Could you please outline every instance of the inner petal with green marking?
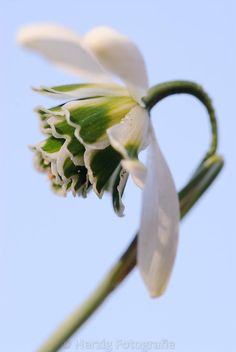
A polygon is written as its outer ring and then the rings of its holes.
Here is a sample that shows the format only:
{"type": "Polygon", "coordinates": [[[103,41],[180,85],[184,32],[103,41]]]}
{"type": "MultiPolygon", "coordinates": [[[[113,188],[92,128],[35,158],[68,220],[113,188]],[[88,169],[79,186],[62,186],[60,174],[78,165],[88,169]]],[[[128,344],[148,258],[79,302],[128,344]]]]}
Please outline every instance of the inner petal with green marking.
{"type": "Polygon", "coordinates": [[[51,154],[59,152],[65,141],[64,139],[58,139],[52,136],[45,140],[45,141],[41,148],[44,151],[51,154]]]}
{"type": "Polygon", "coordinates": [[[108,128],[120,122],[133,107],[137,105],[137,104],[131,97],[125,96],[123,97],[106,97],[93,99],[89,99],[85,101],[75,101],[65,104],[65,109],[69,110],[69,115],[67,117],[68,122],[77,129],[78,137],[82,140],[85,145],[94,145],[99,148],[107,146],[109,143],[106,132],[108,128]]]}
{"type": "Polygon", "coordinates": [[[85,151],[85,148],[75,135],[75,128],[69,125],[67,121],[63,118],[58,119],[57,117],[54,117],[50,119],[49,118],[48,122],[51,128],[51,130],[52,134],[58,138],[60,136],[68,140],[67,147],[67,149],[71,154],[74,158],[74,162],[77,164],[83,164],[83,155],[85,151]]]}
{"type": "Polygon", "coordinates": [[[140,148],[140,145],[138,143],[132,142],[134,143],[130,142],[125,145],[124,146],[124,147],[127,152],[129,158],[132,159],[138,159],[138,152],[140,148]]]}
{"type": "MultiPolygon", "coordinates": [[[[137,107],[137,102],[128,95],[121,95],[121,90],[117,89],[117,94],[97,97],[80,98],[48,109],[41,107],[37,109],[40,120],[42,132],[49,137],[34,147],[36,153],[35,160],[38,169],[47,174],[53,190],[60,194],[65,195],[70,191],[75,194],[85,197],[92,186],[97,195],[101,198],[105,190],[109,190],[112,194],[114,208],[117,214],[122,216],[124,208],[122,201],[122,197],[129,173],[122,168],[121,162],[125,155],[131,159],[137,159],[140,148],[140,137],[142,133],[142,127],[137,129],[136,124],[127,123],[127,115],[137,107]],[[118,131],[122,136],[122,148],[115,148],[111,144],[111,136],[109,130],[118,131]],[[120,133],[125,129],[126,133],[120,133]],[[127,136],[127,127],[129,131],[127,136]]],[[[47,92],[57,94],[88,90],[92,93],[93,85],[74,85],[50,88],[47,92]]],[[[105,88],[100,85],[100,93],[105,88]]]]}
{"type": "Polygon", "coordinates": [[[38,88],[34,88],[34,90],[42,94],[49,96],[59,99],[67,100],[76,99],[86,99],[94,97],[111,96],[128,96],[130,95],[128,91],[125,87],[120,86],[116,84],[109,84],[105,83],[95,84],[87,84],[81,83],[83,84],[74,84],[58,86],[48,87],[43,86],[38,88]]]}
{"type": "Polygon", "coordinates": [[[100,150],[86,151],[85,156],[85,164],[88,169],[90,182],[92,183],[95,191],[99,196],[102,196],[103,192],[106,188],[108,182],[115,171],[119,165],[121,160],[121,155],[110,146],[109,145],[106,149],[100,150]]]}

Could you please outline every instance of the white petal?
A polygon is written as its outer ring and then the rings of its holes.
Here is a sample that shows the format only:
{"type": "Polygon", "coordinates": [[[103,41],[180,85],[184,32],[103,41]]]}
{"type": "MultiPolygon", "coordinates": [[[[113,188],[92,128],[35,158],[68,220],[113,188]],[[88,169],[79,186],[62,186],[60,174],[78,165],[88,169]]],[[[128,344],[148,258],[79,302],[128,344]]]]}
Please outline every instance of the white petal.
{"type": "Polygon", "coordinates": [[[167,285],[171,273],[175,258],[178,240],[178,231],[180,215],[179,210],[179,203],[177,194],[171,174],[153,134],[150,146],[146,180],[144,189],[140,231],[138,239],[138,266],[141,272],[142,276],[151,296],[155,297],[161,295],[164,291],[167,285]]]}
{"type": "Polygon", "coordinates": [[[145,142],[148,136],[149,122],[149,116],[147,110],[137,105],[130,111],[120,123],[108,129],[107,133],[109,137],[111,145],[120,153],[122,154],[124,158],[129,158],[129,154],[128,147],[133,146],[137,148],[137,153],[141,149],[145,142]]]}
{"type": "Polygon", "coordinates": [[[146,169],[145,167],[140,161],[136,160],[122,160],[121,163],[123,167],[127,172],[131,174],[132,178],[136,185],[142,189],[144,188],[144,184],[146,176],[146,169]]]}
{"type": "Polygon", "coordinates": [[[22,28],[22,30],[18,33],[17,40],[21,45],[39,52],[47,58],[64,69],[80,76],[81,77],[91,79],[95,82],[106,81],[110,81],[110,78],[101,65],[94,56],[83,44],[81,39],[78,34],[62,26],[51,24],[39,24],[35,25],[30,25],[22,28]]]}
{"type": "Polygon", "coordinates": [[[140,102],[140,100],[146,93],[148,86],[148,80],[144,60],[137,46],[125,36],[108,27],[98,27],[89,32],[84,38],[84,42],[95,54],[103,66],[110,71],[118,76],[124,81],[132,95],[140,102]]]}
{"type": "Polygon", "coordinates": [[[142,149],[146,142],[148,136],[149,124],[149,116],[147,111],[143,108],[139,106],[135,106],[125,117],[120,123],[114,126],[107,130],[108,137],[113,148],[119,152],[123,157],[122,165],[131,175],[137,185],[142,188],[145,176],[145,168],[143,164],[139,162],[137,158],[138,152],[142,149]]]}

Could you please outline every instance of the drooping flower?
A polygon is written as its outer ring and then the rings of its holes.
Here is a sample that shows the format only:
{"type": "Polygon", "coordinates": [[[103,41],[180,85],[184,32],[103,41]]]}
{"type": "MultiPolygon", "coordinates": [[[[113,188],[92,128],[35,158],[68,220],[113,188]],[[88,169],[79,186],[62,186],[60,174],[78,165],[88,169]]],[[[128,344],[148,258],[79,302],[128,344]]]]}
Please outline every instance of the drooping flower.
{"type": "Polygon", "coordinates": [[[85,197],[91,188],[101,197],[105,190],[111,190],[114,208],[118,215],[123,215],[122,196],[129,173],[137,185],[143,189],[143,199],[140,230],[138,241],[138,266],[151,296],[158,296],[162,294],[167,284],[175,258],[178,239],[179,207],[177,194],[171,174],[157,143],[149,115],[142,100],[148,89],[148,80],[143,58],[136,45],[123,35],[107,27],[95,28],[83,37],[61,26],[48,24],[39,24],[23,28],[19,34],[18,39],[21,44],[40,53],[60,67],[90,81],[92,83],[67,85],[55,87],[41,87],[35,90],[57,99],[62,99],[63,103],[49,109],[41,107],[37,108],[41,123],[41,128],[46,137],[45,140],[33,147],[37,167],[48,175],[54,190],[65,195],[68,191],[85,197]],[[139,152],[148,146],[149,150],[147,169],[138,159],[139,152]],[[124,86],[114,83],[113,74],[123,81],[124,86]]]}

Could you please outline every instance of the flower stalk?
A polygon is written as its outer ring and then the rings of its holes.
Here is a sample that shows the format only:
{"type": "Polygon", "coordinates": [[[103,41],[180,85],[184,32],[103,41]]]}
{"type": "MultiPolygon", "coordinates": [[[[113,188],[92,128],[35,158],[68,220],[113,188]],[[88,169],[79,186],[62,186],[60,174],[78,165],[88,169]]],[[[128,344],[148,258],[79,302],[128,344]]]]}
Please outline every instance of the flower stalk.
{"type": "MultiPolygon", "coordinates": [[[[110,271],[91,295],[57,330],[39,350],[39,352],[56,352],[91,316],[102,304],[108,297],[123,281],[135,267],[136,265],[137,241],[138,235],[137,233],[132,242],[110,271]]],[[[221,170],[224,163],[221,157],[216,155],[205,162],[202,171],[188,183],[189,184],[179,192],[179,196],[181,213],[181,219],[185,216],[215,179],[221,170]]]]}
{"type": "MultiPolygon", "coordinates": [[[[217,144],[217,124],[214,109],[210,99],[201,87],[194,82],[182,81],[174,81],[157,85],[150,89],[148,95],[143,100],[149,112],[154,105],[164,98],[171,95],[183,93],[193,95],[201,101],[207,109],[211,126],[212,138],[210,147],[203,160],[197,168],[192,177],[185,187],[178,193],[180,207],[181,219],[185,216],[213,182],[221,170],[224,164],[222,157],[216,154],[217,144]]],[[[59,350],[63,345],[88,319],[101,305],[110,294],[114,290],[118,287],[133,269],[136,265],[137,251],[137,234],[128,248],[105,277],[101,283],[92,294],[58,329],[39,350],[39,352],[54,352],[59,350]]]]}
{"type": "Polygon", "coordinates": [[[186,94],[191,95],[198,99],[205,107],[208,113],[211,130],[211,142],[210,147],[205,156],[203,160],[207,159],[215,153],[217,148],[218,140],[217,123],[215,111],[210,97],[199,84],[191,81],[178,80],[176,81],[171,81],[158,84],[149,89],[148,95],[145,97],[143,99],[147,109],[150,110],[159,102],[163,99],[170,96],[177,94],[186,94]]]}

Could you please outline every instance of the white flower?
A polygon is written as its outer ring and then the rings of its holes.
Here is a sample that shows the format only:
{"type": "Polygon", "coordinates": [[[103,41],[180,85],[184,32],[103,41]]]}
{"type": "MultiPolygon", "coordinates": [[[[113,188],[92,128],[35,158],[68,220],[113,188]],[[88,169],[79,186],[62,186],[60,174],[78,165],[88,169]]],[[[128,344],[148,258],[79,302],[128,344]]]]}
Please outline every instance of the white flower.
{"type": "Polygon", "coordinates": [[[47,135],[47,139],[35,147],[38,167],[46,171],[52,180],[53,187],[63,192],[70,190],[85,196],[91,185],[100,197],[109,184],[112,189],[116,212],[122,213],[123,208],[121,199],[127,178],[127,173],[131,174],[136,184],[143,189],[143,199],[137,258],[138,266],[151,296],[158,296],[162,294],[169,279],[175,258],[178,239],[179,213],[179,205],[178,198],[171,174],[157,143],[148,113],[141,99],[147,94],[148,80],[143,57],[134,43],[121,34],[107,27],[95,28],[83,37],[63,27],[50,24],[39,24],[23,28],[18,35],[18,40],[22,45],[39,52],[60,67],[92,82],[91,84],[79,84],[49,88],[41,86],[40,92],[68,102],[51,109],[38,108],[43,132],[47,135]],[[149,144],[149,152],[147,168],[138,160],[138,152],[149,144]],[[113,75],[117,76],[124,83],[124,87],[113,82],[113,75]]]}

